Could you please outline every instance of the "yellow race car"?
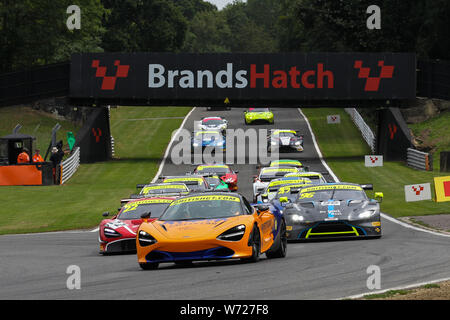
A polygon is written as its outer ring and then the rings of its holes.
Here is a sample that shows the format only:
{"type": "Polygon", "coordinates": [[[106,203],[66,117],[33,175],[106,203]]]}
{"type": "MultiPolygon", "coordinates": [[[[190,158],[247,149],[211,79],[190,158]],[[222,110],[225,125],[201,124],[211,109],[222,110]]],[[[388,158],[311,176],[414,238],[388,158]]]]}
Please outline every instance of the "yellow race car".
{"type": "Polygon", "coordinates": [[[275,214],[270,211],[268,205],[251,206],[243,196],[235,193],[231,194],[226,194],[219,192],[205,192],[178,198],[169,205],[159,219],[151,221],[151,213],[142,215],[144,221],[139,227],[136,240],[138,262],[141,268],[146,270],[158,268],[160,263],[173,262],[177,264],[183,264],[198,260],[217,260],[235,258],[239,258],[245,261],[254,262],[259,260],[260,254],[265,253],[268,258],[281,258],[286,256],[286,227],[283,215],[279,213],[275,214]]]}

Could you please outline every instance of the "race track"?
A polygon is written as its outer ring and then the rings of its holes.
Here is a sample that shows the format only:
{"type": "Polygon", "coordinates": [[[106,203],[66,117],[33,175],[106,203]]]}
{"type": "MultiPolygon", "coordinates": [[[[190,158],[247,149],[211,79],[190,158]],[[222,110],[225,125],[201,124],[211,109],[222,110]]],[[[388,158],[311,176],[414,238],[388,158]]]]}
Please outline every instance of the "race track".
{"type": "MultiPolygon", "coordinates": [[[[182,267],[171,264],[161,264],[158,270],[144,271],[138,266],[136,254],[105,256],[98,255],[97,232],[82,231],[0,236],[0,299],[210,299],[334,299],[367,292],[367,268],[373,264],[381,268],[381,289],[395,287],[450,277],[450,238],[411,229],[382,218],[383,238],[374,240],[334,241],[306,243],[288,243],[287,258],[267,260],[264,255],[258,263],[243,263],[239,261],[199,262],[190,267],[182,267]],[[69,265],[78,265],[81,271],[81,290],[67,290],[66,283],[69,276],[66,272],[69,265]]],[[[305,151],[301,153],[281,154],[283,158],[298,158],[313,171],[326,171],[318,157],[305,121],[297,109],[275,109],[275,126],[261,125],[255,128],[284,128],[301,129],[305,134],[305,151]]],[[[244,126],[242,109],[208,112],[203,108],[196,108],[184,124],[188,130],[193,131],[193,121],[207,115],[222,115],[230,122],[230,128],[249,128],[244,126]]],[[[239,191],[251,199],[252,176],[256,174],[255,164],[232,165],[239,171],[239,191]]],[[[194,166],[173,165],[168,157],[161,174],[183,174],[194,166]]]]}

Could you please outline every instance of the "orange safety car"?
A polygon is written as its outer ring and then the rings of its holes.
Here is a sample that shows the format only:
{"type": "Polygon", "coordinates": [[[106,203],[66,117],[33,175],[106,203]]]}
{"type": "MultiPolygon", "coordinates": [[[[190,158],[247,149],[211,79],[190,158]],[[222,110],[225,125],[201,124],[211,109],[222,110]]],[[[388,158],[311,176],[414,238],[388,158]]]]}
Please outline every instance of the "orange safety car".
{"type": "Polygon", "coordinates": [[[138,261],[142,269],[156,269],[160,263],[173,262],[181,264],[198,260],[215,260],[237,258],[252,262],[258,261],[261,253],[266,253],[267,258],[286,257],[286,227],[283,215],[279,213],[272,213],[267,205],[258,205],[254,207],[240,194],[225,194],[218,192],[207,192],[178,198],[170,204],[158,220],[150,221],[151,214],[143,215],[144,222],[140,226],[137,233],[136,242],[138,261]]]}

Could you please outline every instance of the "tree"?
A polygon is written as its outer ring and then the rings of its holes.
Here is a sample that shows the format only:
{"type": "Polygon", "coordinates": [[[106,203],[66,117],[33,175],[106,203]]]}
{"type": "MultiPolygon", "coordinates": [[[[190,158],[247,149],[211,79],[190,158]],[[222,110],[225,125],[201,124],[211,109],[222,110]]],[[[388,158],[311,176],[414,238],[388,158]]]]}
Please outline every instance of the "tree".
{"type": "Polygon", "coordinates": [[[67,30],[66,21],[69,16],[66,12],[68,6],[73,2],[69,0],[63,0],[55,2],[50,0],[25,0],[21,1],[5,0],[0,0],[0,45],[2,49],[0,53],[0,71],[5,72],[33,66],[68,60],[72,53],[83,51],[101,51],[100,42],[101,35],[104,31],[101,19],[105,12],[100,0],[79,0],[78,4],[81,9],[82,26],[80,30],[67,30]]]}
{"type": "Polygon", "coordinates": [[[138,52],[143,51],[172,52],[178,51],[182,46],[187,28],[187,22],[178,7],[174,5],[172,1],[168,0],[148,0],[144,1],[128,0],[104,0],[103,2],[106,8],[110,9],[110,15],[105,19],[104,24],[107,29],[107,31],[102,40],[102,44],[105,50],[110,51],[138,52]]]}

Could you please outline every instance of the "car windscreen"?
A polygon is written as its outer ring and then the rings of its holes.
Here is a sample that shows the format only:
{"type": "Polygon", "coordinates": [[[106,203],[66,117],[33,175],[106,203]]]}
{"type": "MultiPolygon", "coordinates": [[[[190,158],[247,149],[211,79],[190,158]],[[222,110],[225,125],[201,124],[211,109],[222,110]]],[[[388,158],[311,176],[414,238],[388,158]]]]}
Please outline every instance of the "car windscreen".
{"type": "Polygon", "coordinates": [[[165,209],[169,206],[170,202],[162,203],[156,203],[138,204],[139,202],[130,202],[124,205],[121,211],[118,216],[118,219],[125,220],[140,219],[142,214],[145,213],[151,212],[151,218],[157,218],[161,216],[165,209]]]}
{"type": "Polygon", "coordinates": [[[206,120],[202,120],[204,121],[202,123],[205,125],[211,125],[215,126],[217,125],[221,125],[225,122],[223,120],[219,119],[210,119],[206,120]]]}
{"type": "Polygon", "coordinates": [[[325,190],[306,192],[302,191],[298,196],[297,201],[320,201],[337,200],[341,201],[348,200],[366,200],[367,198],[364,191],[354,190],[349,190],[335,189],[333,190],[325,190]]]}
{"type": "Polygon", "coordinates": [[[283,177],[285,174],[290,173],[297,172],[297,170],[295,167],[289,168],[280,168],[272,167],[274,168],[269,168],[262,170],[260,174],[260,178],[265,179],[263,178],[278,177],[283,177]]]}
{"type": "Polygon", "coordinates": [[[159,220],[168,221],[188,220],[201,219],[209,219],[229,217],[235,216],[243,214],[240,199],[234,196],[225,196],[210,195],[206,196],[195,196],[187,198],[181,198],[176,200],[169,206],[159,220]]]}
{"type": "Polygon", "coordinates": [[[203,173],[216,173],[219,175],[224,175],[230,172],[230,169],[226,167],[222,167],[216,166],[218,167],[198,167],[196,171],[196,172],[203,173]]]}
{"type": "Polygon", "coordinates": [[[274,137],[295,137],[295,134],[291,132],[278,132],[273,134],[274,137]]]}
{"type": "Polygon", "coordinates": [[[189,192],[188,188],[182,185],[169,185],[165,186],[147,186],[143,188],[142,189],[140,193],[141,195],[162,194],[167,194],[178,193],[189,192]]]}
{"type": "Polygon", "coordinates": [[[269,112],[269,108],[251,108],[250,107],[249,112],[269,112]]]}

